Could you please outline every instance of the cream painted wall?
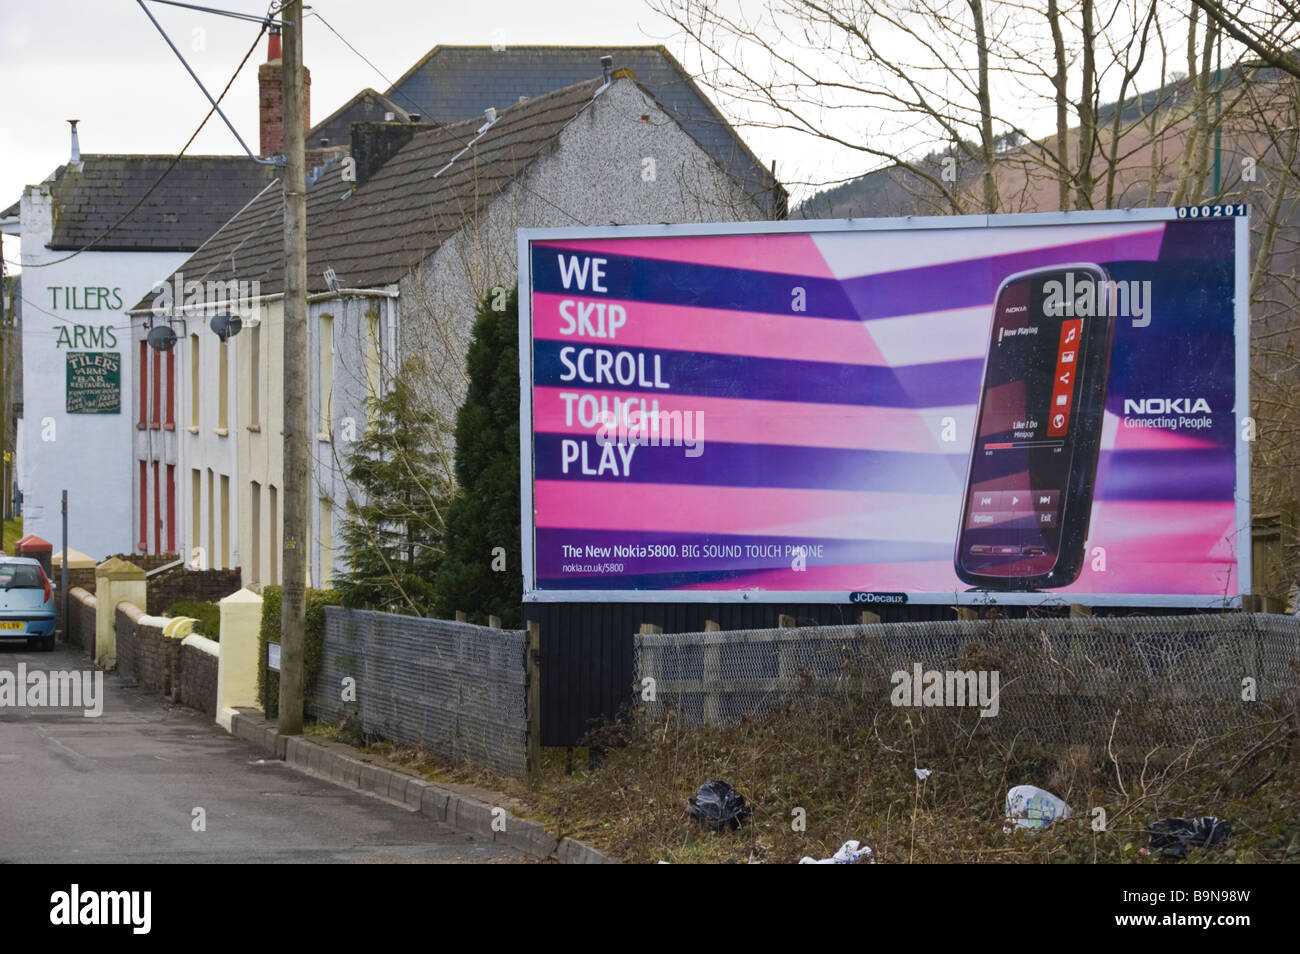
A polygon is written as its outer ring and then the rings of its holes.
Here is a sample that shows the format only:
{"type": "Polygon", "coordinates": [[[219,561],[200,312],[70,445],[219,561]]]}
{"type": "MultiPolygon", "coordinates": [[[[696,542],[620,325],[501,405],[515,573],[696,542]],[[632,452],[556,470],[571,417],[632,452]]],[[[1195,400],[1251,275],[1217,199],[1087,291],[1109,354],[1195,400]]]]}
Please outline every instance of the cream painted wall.
{"type": "Polygon", "coordinates": [[[253,361],[254,335],[245,330],[234,338],[239,394],[236,432],[239,464],[239,538],[245,542],[245,557],[241,563],[241,577],[245,587],[279,583],[282,568],[283,484],[283,302],[275,301],[262,304],[256,342],[259,360],[253,361]],[[258,483],[258,533],[253,530],[252,482],[258,483]],[[255,422],[251,416],[254,405],[250,397],[255,384],[259,391],[258,418],[255,422]],[[276,489],[277,504],[274,527],[271,520],[271,487],[276,489]],[[253,548],[257,549],[257,570],[254,576],[253,548]]]}
{"type": "Polygon", "coordinates": [[[240,404],[237,351],[242,332],[226,344],[226,427],[219,427],[220,363],[221,340],[210,330],[209,319],[216,306],[203,313],[189,313],[174,326],[177,333],[177,494],[178,550],[180,557],[197,568],[231,568],[240,566],[237,423],[240,404]],[[197,425],[194,417],[193,340],[198,341],[198,410],[197,425]],[[193,518],[195,500],[193,474],[196,469],[200,473],[198,501],[199,527],[196,535],[193,518]],[[227,518],[223,521],[222,477],[228,480],[228,492],[224,501],[227,518]]]}

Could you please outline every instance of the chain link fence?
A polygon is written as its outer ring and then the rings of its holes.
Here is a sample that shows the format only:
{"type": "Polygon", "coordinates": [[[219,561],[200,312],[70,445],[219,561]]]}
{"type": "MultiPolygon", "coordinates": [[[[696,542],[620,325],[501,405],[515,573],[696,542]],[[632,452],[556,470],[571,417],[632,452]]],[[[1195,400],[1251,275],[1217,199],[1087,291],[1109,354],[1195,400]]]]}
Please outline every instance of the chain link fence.
{"type": "Polygon", "coordinates": [[[461,623],[368,611],[353,611],[331,606],[326,608],[322,663],[312,707],[317,717],[336,723],[347,716],[358,720],[363,731],[402,744],[416,746],[454,763],[468,762],[504,776],[523,777],[525,768],[526,717],[525,692],[525,633],[461,623]],[[345,700],[345,678],[355,678],[355,700],[345,700]]]}
{"type": "Polygon", "coordinates": [[[952,706],[964,686],[974,690],[978,680],[947,677],[949,673],[984,673],[984,687],[996,690],[996,704],[982,706],[993,718],[976,717],[979,701],[965,698],[963,712],[995,736],[1033,738],[1048,743],[1147,745],[1184,744],[1257,722],[1278,709],[1294,709],[1300,692],[1300,617],[1262,614],[922,622],[635,636],[640,701],[651,718],[674,717],[685,725],[731,725],[796,705],[811,696],[842,695],[845,704],[887,708],[892,705],[952,706]]]}

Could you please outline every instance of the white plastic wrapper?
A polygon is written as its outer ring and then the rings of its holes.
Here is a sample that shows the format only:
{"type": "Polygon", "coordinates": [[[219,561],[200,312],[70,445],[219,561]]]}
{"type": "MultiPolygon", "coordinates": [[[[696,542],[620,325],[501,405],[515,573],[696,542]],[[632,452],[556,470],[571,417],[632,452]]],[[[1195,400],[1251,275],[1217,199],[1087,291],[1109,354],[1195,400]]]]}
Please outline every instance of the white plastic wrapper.
{"type": "Polygon", "coordinates": [[[874,863],[873,852],[869,846],[862,845],[856,840],[848,840],[841,847],[831,858],[821,859],[815,859],[807,856],[801,859],[799,864],[855,864],[861,862],[874,863]]]}
{"type": "MultiPolygon", "coordinates": [[[[1007,793],[1005,805],[1005,815],[1009,824],[1019,828],[1032,829],[1046,828],[1059,818],[1068,817],[1072,811],[1069,805],[1058,797],[1042,789],[1029,785],[1021,785],[1011,788],[1007,793]]],[[[1011,831],[1010,826],[1003,831],[1011,831]]]]}

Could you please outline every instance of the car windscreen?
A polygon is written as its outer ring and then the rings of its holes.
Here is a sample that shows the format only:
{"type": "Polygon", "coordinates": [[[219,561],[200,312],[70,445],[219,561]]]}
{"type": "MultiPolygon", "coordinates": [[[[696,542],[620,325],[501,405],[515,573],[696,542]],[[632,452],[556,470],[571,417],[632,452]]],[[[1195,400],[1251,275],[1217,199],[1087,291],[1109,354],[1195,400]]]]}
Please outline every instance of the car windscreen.
{"type": "Polygon", "coordinates": [[[7,565],[0,564],[0,588],[6,589],[23,588],[43,589],[45,584],[39,567],[32,565],[15,564],[7,565]]]}

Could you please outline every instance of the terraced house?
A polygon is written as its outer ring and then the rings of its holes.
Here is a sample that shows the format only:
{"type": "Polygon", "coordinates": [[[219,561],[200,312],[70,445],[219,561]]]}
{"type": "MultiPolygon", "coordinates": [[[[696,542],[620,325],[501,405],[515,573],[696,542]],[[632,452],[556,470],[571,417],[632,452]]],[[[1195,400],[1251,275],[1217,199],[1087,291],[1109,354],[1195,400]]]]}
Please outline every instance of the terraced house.
{"type": "MultiPolygon", "coordinates": [[[[344,478],[349,445],[367,426],[366,398],[386,392],[409,357],[421,359],[419,386],[429,405],[450,419],[463,398],[466,382],[464,364],[475,306],[491,290],[511,287],[516,279],[516,230],[523,227],[746,220],[784,214],[785,193],[728,127],[749,179],[701,145],[632,73],[593,59],[586,79],[543,94],[485,103],[476,118],[440,124],[424,122],[421,114],[350,124],[348,149],[327,157],[310,173],[307,215],[310,400],[315,427],[313,532],[307,559],[312,585],[326,586],[346,561],[337,543],[349,491],[344,478]]],[[[238,551],[222,555],[241,567],[245,586],[279,582],[283,491],[282,186],[275,180],[177,270],[204,281],[257,281],[261,295],[255,319],[221,346],[207,327],[208,316],[229,311],[234,301],[205,301],[203,315],[177,312],[170,317],[193,351],[178,364],[181,399],[226,408],[226,431],[202,417],[194,435],[180,444],[183,549],[219,547],[226,501],[236,510],[238,551]],[[219,469],[208,462],[229,453],[219,469]]]]}
{"type": "Polygon", "coordinates": [[[168,552],[175,549],[177,492],[175,393],[177,374],[174,355],[147,350],[139,325],[134,329],[126,311],[160,277],[174,270],[271,178],[271,171],[246,157],[224,156],[81,155],[74,123],[70,158],[43,182],[26,187],[20,200],[0,216],[0,227],[21,237],[24,390],[18,478],[26,530],[60,546],[62,490],[69,491],[69,545],[97,559],[117,552],[168,552]],[[68,448],[75,448],[86,466],[68,468],[68,448]]]}

